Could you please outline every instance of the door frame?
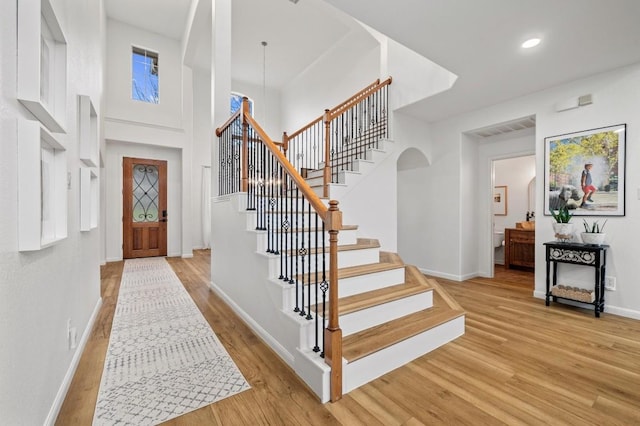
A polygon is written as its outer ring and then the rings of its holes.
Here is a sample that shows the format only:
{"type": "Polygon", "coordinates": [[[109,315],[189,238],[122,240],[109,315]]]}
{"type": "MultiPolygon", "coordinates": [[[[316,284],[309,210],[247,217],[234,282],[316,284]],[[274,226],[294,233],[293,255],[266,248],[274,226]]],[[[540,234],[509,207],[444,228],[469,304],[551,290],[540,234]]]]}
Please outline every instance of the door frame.
{"type": "Polygon", "coordinates": [[[167,256],[168,244],[167,220],[168,196],[168,160],[163,160],[151,159],[136,157],[122,156],[122,194],[121,198],[122,206],[122,247],[123,259],[144,257],[167,256]],[[136,255],[133,251],[132,245],[133,241],[133,235],[128,240],[127,235],[133,233],[132,221],[125,221],[125,219],[131,212],[133,207],[130,193],[126,193],[129,189],[127,179],[128,168],[127,163],[131,165],[138,163],[153,165],[158,167],[159,175],[165,178],[160,180],[158,211],[158,226],[160,234],[159,237],[160,244],[158,249],[147,249],[143,255],[136,255]]]}

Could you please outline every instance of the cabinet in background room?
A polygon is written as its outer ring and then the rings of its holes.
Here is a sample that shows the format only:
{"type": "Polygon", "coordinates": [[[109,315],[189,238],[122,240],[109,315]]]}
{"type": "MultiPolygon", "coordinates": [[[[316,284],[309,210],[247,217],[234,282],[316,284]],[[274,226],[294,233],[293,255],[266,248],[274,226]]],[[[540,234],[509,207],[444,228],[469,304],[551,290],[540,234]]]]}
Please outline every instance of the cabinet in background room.
{"type": "Polygon", "coordinates": [[[513,266],[517,266],[527,268],[535,268],[535,231],[531,230],[511,228],[507,228],[505,231],[505,268],[509,269],[513,266]]]}

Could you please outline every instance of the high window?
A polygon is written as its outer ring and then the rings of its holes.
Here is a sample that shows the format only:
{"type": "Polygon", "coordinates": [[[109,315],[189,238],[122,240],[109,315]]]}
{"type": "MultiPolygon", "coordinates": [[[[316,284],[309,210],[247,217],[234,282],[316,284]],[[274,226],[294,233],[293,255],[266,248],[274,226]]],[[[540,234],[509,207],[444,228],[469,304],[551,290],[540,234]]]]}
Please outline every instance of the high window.
{"type": "Polygon", "coordinates": [[[158,53],[149,51],[138,47],[132,47],[132,99],[145,102],[159,104],[159,82],[158,53]]]}
{"type": "MultiPolygon", "coordinates": [[[[243,95],[239,93],[233,92],[231,93],[230,104],[230,114],[232,115],[240,109],[242,104],[243,95]]],[[[253,115],[253,100],[249,98],[248,100],[249,104],[249,109],[250,115],[254,116],[253,115]]]]}

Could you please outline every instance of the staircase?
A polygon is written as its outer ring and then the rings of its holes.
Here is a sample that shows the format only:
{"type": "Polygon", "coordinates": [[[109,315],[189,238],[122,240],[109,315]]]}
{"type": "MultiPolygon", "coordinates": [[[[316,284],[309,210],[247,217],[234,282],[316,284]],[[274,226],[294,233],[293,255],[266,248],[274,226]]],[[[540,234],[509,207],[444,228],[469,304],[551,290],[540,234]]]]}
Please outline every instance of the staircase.
{"type": "MultiPolygon", "coordinates": [[[[380,251],[378,240],[361,238],[353,242],[358,226],[344,226],[340,233],[339,284],[339,320],[343,335],[343,393],[348,392],[431,351],[464,334],[464,312],[458,303],[446,293],[436,280],[427,278],[414,266],[405,264],[398,254],[380,251]]],[[[356,159],[349,169],[339,172],[338,182],[330,184],[330,199],[337,199],[348,190],[349,185],[355,185],[372,171],[377,161],[381,161],[389,152],[384,150],[394,147],[392,141],[384,140],[367,150],[364,158],[356,159]]],[[[307,172],[306,181],[320,197],[323,191],[323,175],[321,169],[307,172]]],[[[302,339],[301,352],[313,362],[318,357],[302,339]]],[[[317,384],[306,380],[323,401],[328,400],[317,384]]],[[[321,362],[319,368],[325,367],[321,362]]]]}
{"type": "MultiPolygon", "coordinates": [[[[339,227],[337,251],[334,242],[332,256],[337,256],[337,268],[327,269],[330,234],[314,212],[327,211],[328,198],[323,198],[326,167],[319,161],[317,170],[306,170],[306,184],[294,170],[285,175],[279,165],[288,162],[256,122],[246,112],[230,119],[224,127],[231,129],[241,128],[237,121],[242,117],[250,124],[245,140],[262,140],[261,151],[244,147],[246,153],[239,156],[233,133],[227,139],[228,143],[220,149],[220,157],[230,159],[226,164],[233,165],[236,158],[246,158],[245,186],[248,192],[233,192],[213,200],[212,207],[213,223],[224,224],[212,228],[212,287],[252,328],[301,377],[323,402],[335,399],[335,381],[341,378],[342,393],[346,393],[464,334],[465,315],[461,308],[440,286],[436,280],[427,278],[413,266],[405,264],[397,254],[381,251],[378,240],[360,235],[357,223],[339,227]],[[336,353],[328,342],[322,342],[327,328],[331,329],[327,304],[335,288],[339,297],[334,305],[342,335],[342,374],[337,376],[322,356],[326,347],[328,360],[336,353]],[[301,185],[305,194],[313,192],[319,197],[299,198],[301,185]],[[286,176],[298,175],[295,182],[286,176]]],[[[393,142],[361,132],[368,144],[356,147],[356,155],[341,155],[350,150],[356,138],[345,138],[345,144],[331,150],[332,183],[328,187],[330,198],[340,200],[348,196],[351,189],[374,175],[377,162],[385,160],[393,148],[393,142]]],[[[239,175],[234,168],[223,172],[233,180],[239,175]]],[[[329,228],[340,221],[333,217],[327,221],[329,228]]]]}

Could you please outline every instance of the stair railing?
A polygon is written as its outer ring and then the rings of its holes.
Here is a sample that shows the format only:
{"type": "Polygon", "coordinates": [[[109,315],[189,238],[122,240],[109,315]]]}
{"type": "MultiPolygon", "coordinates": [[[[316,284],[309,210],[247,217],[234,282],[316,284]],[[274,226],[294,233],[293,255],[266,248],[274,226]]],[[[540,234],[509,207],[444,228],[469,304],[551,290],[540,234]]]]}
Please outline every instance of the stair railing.
{"type": "Polygon", "coordinates": [[[338,202],[332,199],[327,207],[279,149],[279,143],[273,141],[250,115],[248,99],[244,97],[241,109],[215,131],[219,139],[218,151],[220,164],[218,178],[220,196],[240,191],[247,195],[247,210],[255,212],[256,230],[263,231],[267,253],[276,258],[279,265],[279,279],[292,286],[295,294],[292,310],[306,321],[310,321],[314,331],[312,341],[313,351],[318,353],[331,368],[331,380],[330,397],[332,402],[342,397],[342,334],[338,318],[338,233],[342,226],[342,213],[338,208],[338,202]],[[329,241],[328,251],[326,245],[326,233],[329,241]]]}
{"type": "Polygon", "coordinates": [[[380,83],[379,79],[334,108],[325,110],[324,114],[289,135],[285,132],[283,136],[283,143],[287,157],[297,170],[304,174],[306,170],[323,169],[323,196],[329,197],[329,183],[338,183],[340,170],[352,170],[354,159],[365,159],[367,150],[379,147],[379,140],[388,137],[388,87],[392,81],[390,77],[380,83]]]}

